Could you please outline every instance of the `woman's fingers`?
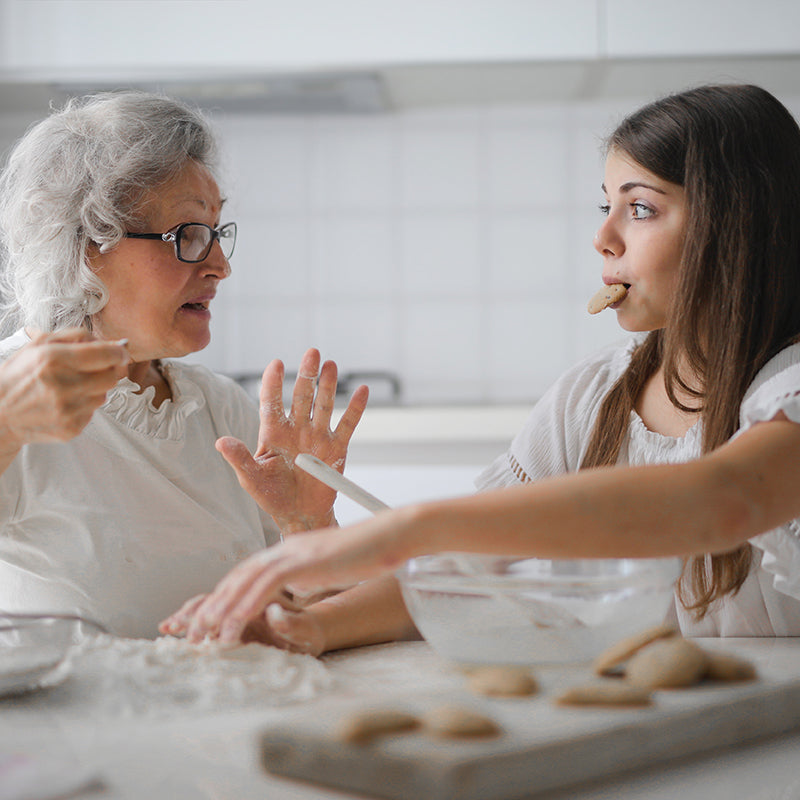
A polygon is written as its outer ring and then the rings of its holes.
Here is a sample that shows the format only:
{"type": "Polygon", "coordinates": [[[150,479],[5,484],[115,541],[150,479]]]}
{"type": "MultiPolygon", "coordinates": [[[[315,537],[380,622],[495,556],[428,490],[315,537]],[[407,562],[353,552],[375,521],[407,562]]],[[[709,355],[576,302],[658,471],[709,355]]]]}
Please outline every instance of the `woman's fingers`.
{"type": "Polygon", "coordinates": [[[343,445],[347,446],[357,425],[360,421],[368,402],[369,394],[369,388],[365,385],[361,385],[356,389],[351,398],[346,409],[339,421],[334,433],[341,441],[343,445]]]}
{"type": "Polygon", "coordinates": [[[300,363],[293,393],[290,419],[296,422],[309,419],[319,375],[320,361],[320,352],[313,348],[306,351],[300,363]]]}
{"type": "MultiPolygon", "coordinates": [[[[263,479],[259,472],[259,465],[249,451],[246,445],[235,437],[228,436],[219,438],[215,443],[215,448],[233,469],[240,485],[249,494],[261,505],[263,499],[263,479]]],[[[269,514],[271,509],[262,506],[269,514]]]]}
{"type": "Polygon", "coordinates": [[[316,395],[314,402],[312,423],[317,430],[329,431],[331,417],[334,409],[338,378],[338,370],[334,361],[326,361],[321,367],[316,395]]]}

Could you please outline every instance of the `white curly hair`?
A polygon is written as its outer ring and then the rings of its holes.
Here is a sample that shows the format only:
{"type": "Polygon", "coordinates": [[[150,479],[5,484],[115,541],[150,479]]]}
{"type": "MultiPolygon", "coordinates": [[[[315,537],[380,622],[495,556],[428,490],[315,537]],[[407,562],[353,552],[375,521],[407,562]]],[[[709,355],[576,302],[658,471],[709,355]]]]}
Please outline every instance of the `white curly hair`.
{"type": "Polygon", "coordinates": [[[94,94],[68,101],[65,106],[31,128],[12,150],[0,179],[0,243],[2,247],[2,328],[6,331],[20,325],[48,332],[72,326],[90,327],[89,318],[107,303],[107,291],[87,263],[87,249],[92,242],[105,251],[114,247],[129,230],[142,223],[140,205],[145,194],[170,180],[191,158],[216,173],[218,147],[209,123],[199,111],[173,98],[144,92],[126,91],[94,94]]]}

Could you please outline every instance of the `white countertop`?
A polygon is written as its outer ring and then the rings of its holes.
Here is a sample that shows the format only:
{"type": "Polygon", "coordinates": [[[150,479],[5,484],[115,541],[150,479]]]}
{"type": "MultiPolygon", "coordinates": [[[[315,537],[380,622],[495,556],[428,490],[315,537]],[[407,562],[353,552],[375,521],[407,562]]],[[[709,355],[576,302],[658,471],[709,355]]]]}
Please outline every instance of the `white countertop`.
{"type": "MultiPolygon", "coordinates": [[[[300,713],[322,710],[350,698],[389,700],[417,693],[447,692],[464,683],[461,674],[420,641],[365,648],[333,654],[322,659],[334,680],[334,687],[315,699],[290,706],[165,715],[155,718],[133,715],[117,717],[97,713],[84,698],[80,707],[70,702],[70,680],[80,682],[80,675],[71,676],[64,684],[38,693],[0,701],[0,753],[19,752],[45,761],[59,756],[97,775],[100,782],[71,796],[92,800],[214,798],[289,800],[341,800],[352,795],[267,774],[258,764],[257,734],[300,713]]],[[[800,726],[792,733],[729,750],[700,755],[695,759],[657,767],[587,785],[536,795],[551,800],[619,800],[665,800],[701,798],[705,800],[796,800],[800,795],[800,772],[797,767],[800,738],[800,726]]],[[[703,646],[716,647],[751,658],[762,672],[800,677],[800,639],[738,639],[734,640],[699,640],[703,646]]]]}

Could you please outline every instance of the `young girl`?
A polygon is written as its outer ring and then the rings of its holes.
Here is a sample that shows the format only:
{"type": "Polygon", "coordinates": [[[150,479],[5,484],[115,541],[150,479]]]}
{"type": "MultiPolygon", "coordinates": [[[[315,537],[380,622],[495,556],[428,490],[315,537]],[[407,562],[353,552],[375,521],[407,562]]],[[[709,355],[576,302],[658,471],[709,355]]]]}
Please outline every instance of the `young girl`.
{"type": "Polygon", "coordinates": [[[341,530],[306,534],[259,553],[233,570],[208,597],[187,606],[170,620],[172,632],[185,630],[195,639],[208,634],[232,641],[289,586],[296,591],[339,585],[388,573],[412,556],[448,550],[559,558],[684,556],[685,570],[676,592],[678,620],[686,635],[800,635],[800,290],[800,130],[789,112],[771,94],[755,86],[705,86],[656,101],[627,117],[609,139],[604,184],[604,219],[594,242],[603,259],[602,282],[625,286],[624,298],[612,305],[621,327],[636,334],[626,345],[601,352],[568,372],[536,406],[508,452],[482,474],[476,496],[405,507],[341,530]]]}

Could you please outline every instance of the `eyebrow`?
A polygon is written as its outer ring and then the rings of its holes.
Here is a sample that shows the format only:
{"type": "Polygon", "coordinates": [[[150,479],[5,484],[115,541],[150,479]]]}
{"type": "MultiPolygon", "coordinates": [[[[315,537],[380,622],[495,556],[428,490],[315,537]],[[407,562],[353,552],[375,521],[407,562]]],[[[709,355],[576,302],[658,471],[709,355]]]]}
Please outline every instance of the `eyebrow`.
{"type": "MultiPolygon", "coordinates": [[[[204,210],[208,208],[208,204],[203,197],[192,195],[186,195],[176,199],[176,201],[173,205],[173,209],[185,203],[187,203],[200,206],[204,210]]],[[[220,197],[219,204],[221,211],[227,201],[226,197],[220,197]]]]}
{"type": "MultiPolygon", "coordinates": [[[[651,190],[661,194],[666,194],[666,191],[656,186],[642,182],[633,181],[625,183],[620,186],[620,193],[626,193],[636,188],[643,188],[651,190]]],[[[604,193],[607,193],[605,183],[601,184],[601,188],[604,193]]]]}

